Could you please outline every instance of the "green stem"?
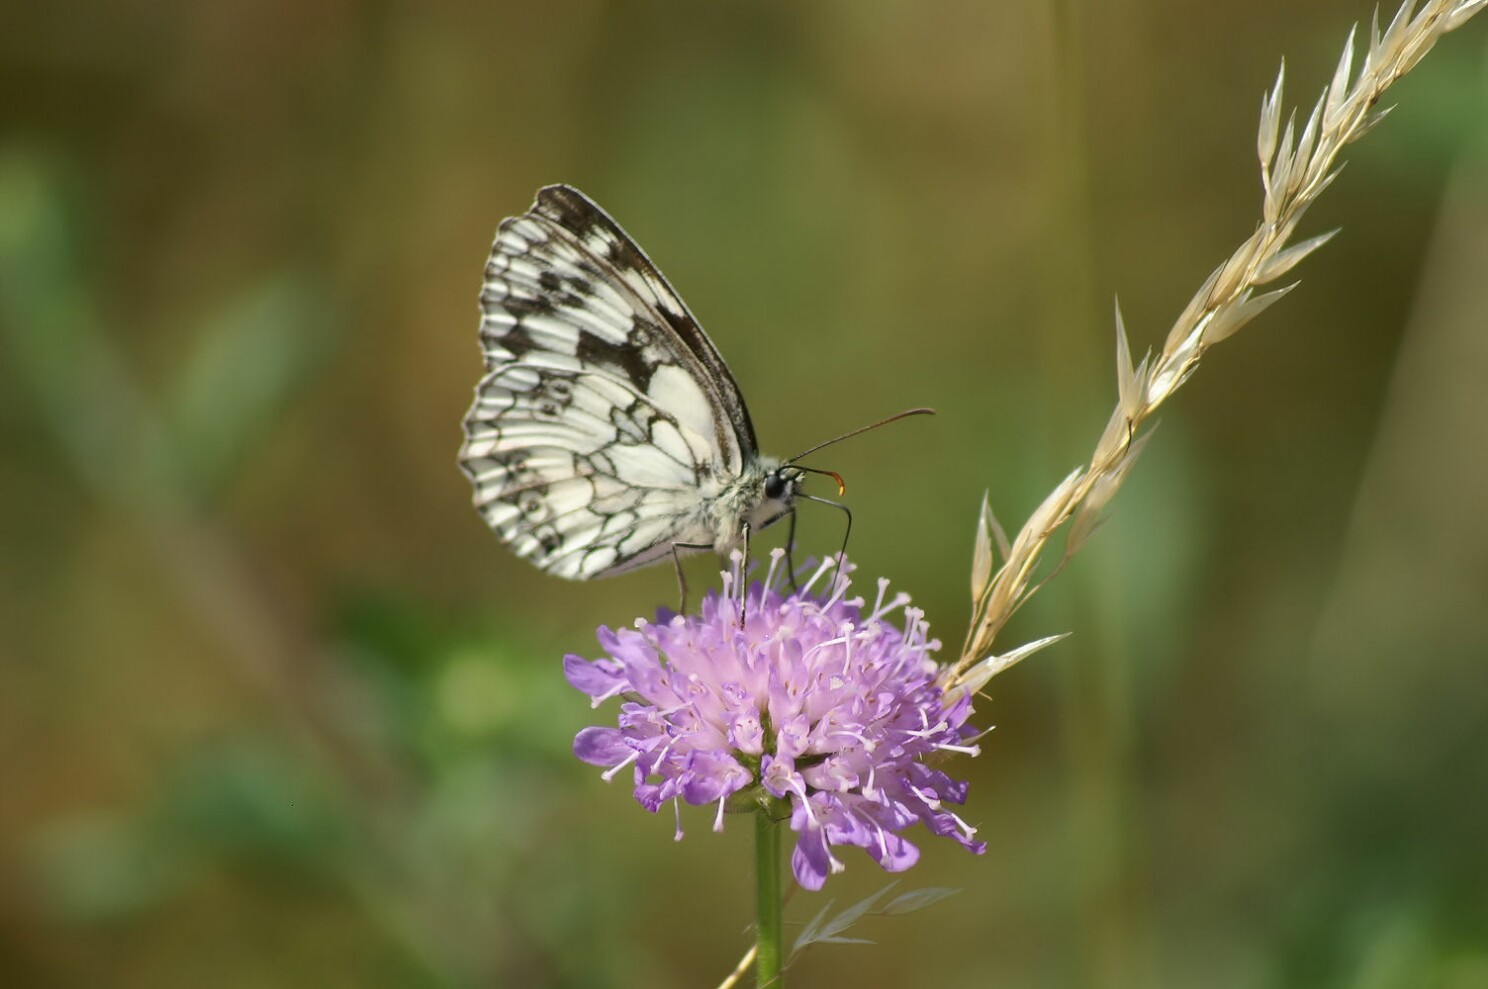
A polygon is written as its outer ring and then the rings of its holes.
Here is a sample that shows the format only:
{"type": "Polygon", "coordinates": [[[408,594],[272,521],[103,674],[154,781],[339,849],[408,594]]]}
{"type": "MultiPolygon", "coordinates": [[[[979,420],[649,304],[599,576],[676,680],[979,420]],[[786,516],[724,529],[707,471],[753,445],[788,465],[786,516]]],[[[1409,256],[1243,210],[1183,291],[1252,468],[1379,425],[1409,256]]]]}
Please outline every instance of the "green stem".
{"type": "Polygon", "coordinates": [[[780,989],[783,985],[781,970],[782,960],[782,910],[780,845],[779,824],[772,820],[768,808],[761,807],[756,812],[757,902],[757,933],[756,986],[760,989],[780,989]]]}

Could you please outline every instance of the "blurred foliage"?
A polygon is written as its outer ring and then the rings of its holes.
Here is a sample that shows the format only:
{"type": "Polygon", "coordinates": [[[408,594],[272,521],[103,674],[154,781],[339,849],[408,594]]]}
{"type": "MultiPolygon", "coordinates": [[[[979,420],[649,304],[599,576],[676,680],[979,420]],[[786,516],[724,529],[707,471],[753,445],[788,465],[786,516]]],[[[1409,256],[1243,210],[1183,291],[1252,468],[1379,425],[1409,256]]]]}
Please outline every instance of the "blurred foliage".
{"type": "MultiPolygon", "coordinates": [[[[1012,526],[1087,452],[1115,396],[1109,298],[1118,291],[1137,348],[1156,341],[1198,282],[1255,222],[1254,112],[1283,54],[1295,94],[1323,84],[1358,3],[874,4],[288,4],[9,5],[0,61],[0,779],[0,985],[694,986],[716,984],[747,943],[749,829],[684,812],[685,841],[569,755],[573,732],[599,718],[560,677],[563,653],[596,654],[593,632],[674,601],[666,568],[593,584],[561,584],[510,557],[477,519],[453,460],[477,367],[474,290],[494,226],[549,181],[574,181],[614,212],[658,260],[729,357],[768,449],[784,454],[902,407],[932,403],[942,414],[845,443],[818,458],[848,478],[857,563],[913,592],[945,642],[960,641],[973,522],[983,489],[1012,526]]],[[[1488,100],[1480,23],[1434,51],[1309,222],[1346,231],[1301,271],[1304,287],[1219,351],[1166,419],[1100,537],[1011,628],[1007,644],[1071,628],[1074,637],[997,682],[968,812],[991,845],[981,861],[932,847],[896,893],[959,887],[957,897],[872,924],[873,945],[814,945],[792,974],[799,985],[1473,987],[1488,984],[1488,600],[1487,443],[1488,100]]],[[[860,855],[827,891],[839,904],[869,903],[885,877],[860,855]]],[[[838,520],[804,508],[802,540],[830,549],[838,520]]],[[[798,934],[826,901],[800,896],[786,915],[798,934]]]]}

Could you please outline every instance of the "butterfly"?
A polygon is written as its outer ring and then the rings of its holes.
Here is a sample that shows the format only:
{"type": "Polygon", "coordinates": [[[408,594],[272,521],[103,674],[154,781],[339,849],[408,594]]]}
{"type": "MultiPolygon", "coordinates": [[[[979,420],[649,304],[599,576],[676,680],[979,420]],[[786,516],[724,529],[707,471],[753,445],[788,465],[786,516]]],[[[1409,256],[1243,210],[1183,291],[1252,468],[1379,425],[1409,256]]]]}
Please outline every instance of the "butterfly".
{"type": "Polygon", "coordinates": [[[761,455],[741,390],[715,347],[675,290],[631,237],[591,199],[569,185],[542,187],[528,212],[502,220],[485,270],[480,333],[486,368],[466,420],[460,466],[474,487],[474,504],[490,527],[521,557],[560,577],[581,580],[622,573],[680,553],[711,548],[722,555],[748,541],[749,534],[793,514],[798,496],[821,501],[798,491],[806,473],[829,473],[793,463],[825,443],[785,461],[761,455]]]}
{"type": "Polygon", "coordinates": [[[762,528],[791,512],[804,471],[759,454],[752,421],[734,378],[693,315],[639,246],[598,205],[572,186],[541,188],[529,212],[502,221],[485,271],[480,334],[487,368],[466,421],[460,465],[474,486],[474,503],[492,529],[520,556],[561,577],[586,580],[651,564],[677,549],[713,548],[722,554],[739,545],[748,530],[762,528]]]}

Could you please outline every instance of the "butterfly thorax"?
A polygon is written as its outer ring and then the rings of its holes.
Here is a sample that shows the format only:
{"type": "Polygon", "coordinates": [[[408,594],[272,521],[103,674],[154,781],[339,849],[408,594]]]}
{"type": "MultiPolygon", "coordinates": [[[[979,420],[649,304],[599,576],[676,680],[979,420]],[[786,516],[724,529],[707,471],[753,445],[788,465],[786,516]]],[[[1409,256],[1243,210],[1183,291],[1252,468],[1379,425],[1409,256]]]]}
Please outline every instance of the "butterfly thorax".
{"type": "Polygon", "coordinates": [[[801,470],[768,457],[760,457],[749,462],[738,476],[727,481],[703,504],[707,519],[706,524],[715,536],[714,549],[722,555],[741,545],[746,524],[752,533],[767,527],[793,511],[797,490],[804,474],[801,470]]]}

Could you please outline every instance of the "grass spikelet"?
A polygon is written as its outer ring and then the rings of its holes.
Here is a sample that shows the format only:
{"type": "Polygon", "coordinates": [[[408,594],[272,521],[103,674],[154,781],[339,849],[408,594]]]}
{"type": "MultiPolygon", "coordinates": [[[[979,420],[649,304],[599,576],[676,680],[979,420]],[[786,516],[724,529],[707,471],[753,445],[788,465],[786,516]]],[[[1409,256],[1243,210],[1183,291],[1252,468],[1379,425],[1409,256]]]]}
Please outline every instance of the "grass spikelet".
{"type": "Polygon", "coordinates": [[[1342,150],[1375,127],[1389,110],[1375,108],[1389,87],[1418,63],[1442,37],[1488,6],[1488,0],[1430,0],[1417,9],[1417,0],[1405,0],[1382,33],[1376,16],[1371,22],[1368,45],[1355,77],[1357,28],[1350,31],[1331,78],[1297,130],[1297,109],[1288,112],[1282,129],[1285,62],[1271,90],[1262,97],[1256,145],[1262,190],[1261,221],[1255,230],[1200,286],[1170,330],[1160,353],[1133,367],[1123,319],[1116,312],[1118,405],[1096,445],[1089,464],[1070,473],[1038,507],[1003,554],[1001,565],[991,571],[986,521],[991,511],[984,506],[978,533],[971,623],[960,658],[949,667],[946,682],[953,687],[977,689],[1008,665],[993,654],[994,640],[1009,619],[1091,536],[1150,433],[1142,430],[1152,415],[1192,375],[1208,348],[1238,331],[1296,285],[1256,294],[1256,288],[1281,277],[1334,236],[1336,230],[1289,244],[1306,210],[1338,178],[1342,150]],[[1068,522],[1064,554],[1051,573],[1034,582],[1049,541],[1068,522]]]}

